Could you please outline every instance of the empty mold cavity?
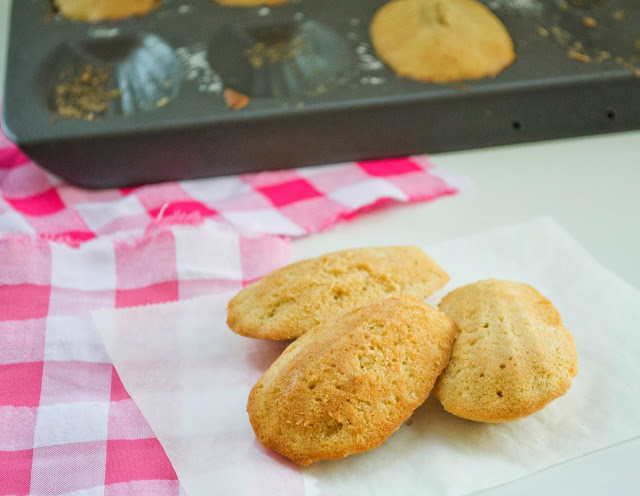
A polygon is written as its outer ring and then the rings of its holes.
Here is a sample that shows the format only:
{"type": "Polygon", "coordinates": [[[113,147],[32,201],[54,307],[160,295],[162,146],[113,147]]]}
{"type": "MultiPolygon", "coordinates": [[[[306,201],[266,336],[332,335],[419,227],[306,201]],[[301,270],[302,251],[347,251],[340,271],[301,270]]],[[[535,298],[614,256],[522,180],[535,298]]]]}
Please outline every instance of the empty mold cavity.
{"type": "Polygon", "coordinates": [[[210,42],[208,53],[210,65],[221,78],[224,85],[251,97],[278,98],[294,97],[299,98],[312,96],[330,91],[335,85],[350,80],[354,61],[349,42],[330,28],[312,19],[301,22],[293,22],[247,26],[236,24],[225,26],[210,42]]]}
{"type": "Polygon", "coordinates": [[[180,67],[174,51],[163,39],[154,34],[115,35],[109,38],[93,39],[77,43],[65,43],[52,54],[43,68],[41,80],[48,104],[52,111],[64,117],[81,118],[91,120],[111,115],[129,115],[139,111],[148,111],[168,104],[179,92],[181,78],[180,67]]]}

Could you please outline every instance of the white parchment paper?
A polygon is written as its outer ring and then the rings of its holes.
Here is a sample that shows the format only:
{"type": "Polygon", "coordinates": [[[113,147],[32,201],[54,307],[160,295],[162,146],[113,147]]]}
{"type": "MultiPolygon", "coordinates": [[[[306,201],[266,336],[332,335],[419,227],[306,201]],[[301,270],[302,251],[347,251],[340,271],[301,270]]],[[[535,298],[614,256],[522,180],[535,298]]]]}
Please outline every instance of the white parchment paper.
{"type": "Polygon", "coordinates": [[[432,397],[408,421],[379,448],[341,460],[315,463],[301,471],[279,456],[266,451],[255,440],[245,410],[247,395],[259,376],[280,353],[286,344],[255,341],[234,335],[225,325],[226,303],[232,295],[224,294],[179,303],[94,313],[94,319],[124,385],[142,411],[166,451],[189,496],[204,494],[258,494],[355,495],[421,494],[462,495],[507,482],[561,462],[640,435],[640,293],[596,263],[563,229],[550,219],[541,219],[423,248],[451,275],[451,282],[428,302],[435,305],[442,296],[456,287],[485,278],[499,278],[531,283],[554,303],[577,342],[580,372],[569,392],[542,411],[521,421],[504,424],[484,424],[461,420],[445,412],[432,397]]]}

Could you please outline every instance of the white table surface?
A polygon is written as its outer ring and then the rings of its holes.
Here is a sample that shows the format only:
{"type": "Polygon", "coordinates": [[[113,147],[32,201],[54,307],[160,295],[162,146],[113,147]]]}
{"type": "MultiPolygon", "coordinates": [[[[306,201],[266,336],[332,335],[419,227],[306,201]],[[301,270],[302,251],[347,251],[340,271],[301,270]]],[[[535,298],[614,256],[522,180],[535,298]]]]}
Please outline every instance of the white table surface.
{"type": "MultiPolygon", "coordinates": [[[[295,258],[302,258],[347,247],[383,244],[427,244],[480,231],[495,226],[516,223],[541,215],[553,216],[601,263],[636,287],[640,289],[640,131],[603,136],[435,155],[432,159],[440,168],[470,178],[471,186],[461,194],[431,203],[392,208],[366,215],[351,223],[339,225],[328,231],[295,242],[295,258]]],[[[603,494],[640,495],[640,438],[627,442],[551,468],[517,481],[482,492],[487,495],[499,496],[517,493],[522,496],[544,494],[551,496],[571,494],[594,496],[603,494]]],[[[0,0],[0,95],[4,86],[4,69],[10,0],[0,0]]],[[[629,332],[640,332],[640,326],[629,332]]]]}

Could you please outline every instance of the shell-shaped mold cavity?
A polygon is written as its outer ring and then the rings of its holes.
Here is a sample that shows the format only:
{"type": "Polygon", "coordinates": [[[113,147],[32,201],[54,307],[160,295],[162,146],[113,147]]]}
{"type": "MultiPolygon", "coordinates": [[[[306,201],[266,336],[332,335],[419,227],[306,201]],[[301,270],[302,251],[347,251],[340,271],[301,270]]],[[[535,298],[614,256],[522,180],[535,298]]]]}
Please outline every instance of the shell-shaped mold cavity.
{"type": "Polygon", "coordinates": [[[168,104],[179,93],[181,78],[180,66],[176,55],[171,46],[155,34],[129,34],[62,44],[51,56],[43,66],[40,78],[50,109],[59,116],[92,120],[114,115],[129,115],[139,111],[148,111],[168,104]]]}
{"type": "Polygon", "coordinates": [[[121,97],[120,101],[123,113],[128,114],[134,113],[137,109],[147,110],[162,106],[178,94],[180,82],[180,66],[174,51],[164,40],[154,34],[148,34],[138,39],[137,44],[130,52],[116,67],[116,77],[121,97]]]}
{"type": "Polygon", "coordinates": [[[353,56],[349,42],[328,26],[313,20],[256,26],[229,25],[222,29],[211,41],[208,54],[211,66],[221,77],[225,86],[253,97],[279,98],[312,96],[330,91],[334,87],[352,78],[353,56]]]}

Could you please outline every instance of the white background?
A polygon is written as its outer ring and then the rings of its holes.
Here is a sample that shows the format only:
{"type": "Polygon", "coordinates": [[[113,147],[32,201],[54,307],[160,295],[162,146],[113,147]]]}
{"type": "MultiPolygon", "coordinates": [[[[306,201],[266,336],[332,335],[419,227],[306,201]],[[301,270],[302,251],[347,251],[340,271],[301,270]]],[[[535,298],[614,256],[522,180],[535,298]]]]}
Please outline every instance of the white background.
{"type": "MultiPolygon", "coordinates": [[[[518,222],[542,215],[551,215],[570,232],[600,263],[640,289],[640,131],[613,135],[436,155],[432,159],[441,169],[470,177],[473,186],[459,195],[432,203],[394,208],[368,215],[352,223],[339,226],[328,232],[297,241],[295,256],[301,258],[346,247],[381,244],[427,244],[483,230],[489,227],[518,222]]],[[[640,439],[631,441],[546,470],[515,482],[481,493],[496,496],[517,493],[524,496],[544,493],[550,495],[581,494],[587,496],[609,493],[627,495],[637,494],[640,483],[637,461],[640,457],[640,439]]],[[[0,0],[0,91],[4,86],[4,69],[10,0],[0,0]]],[[[639,327],[628,332],[640,332],[639,327]]]]}

